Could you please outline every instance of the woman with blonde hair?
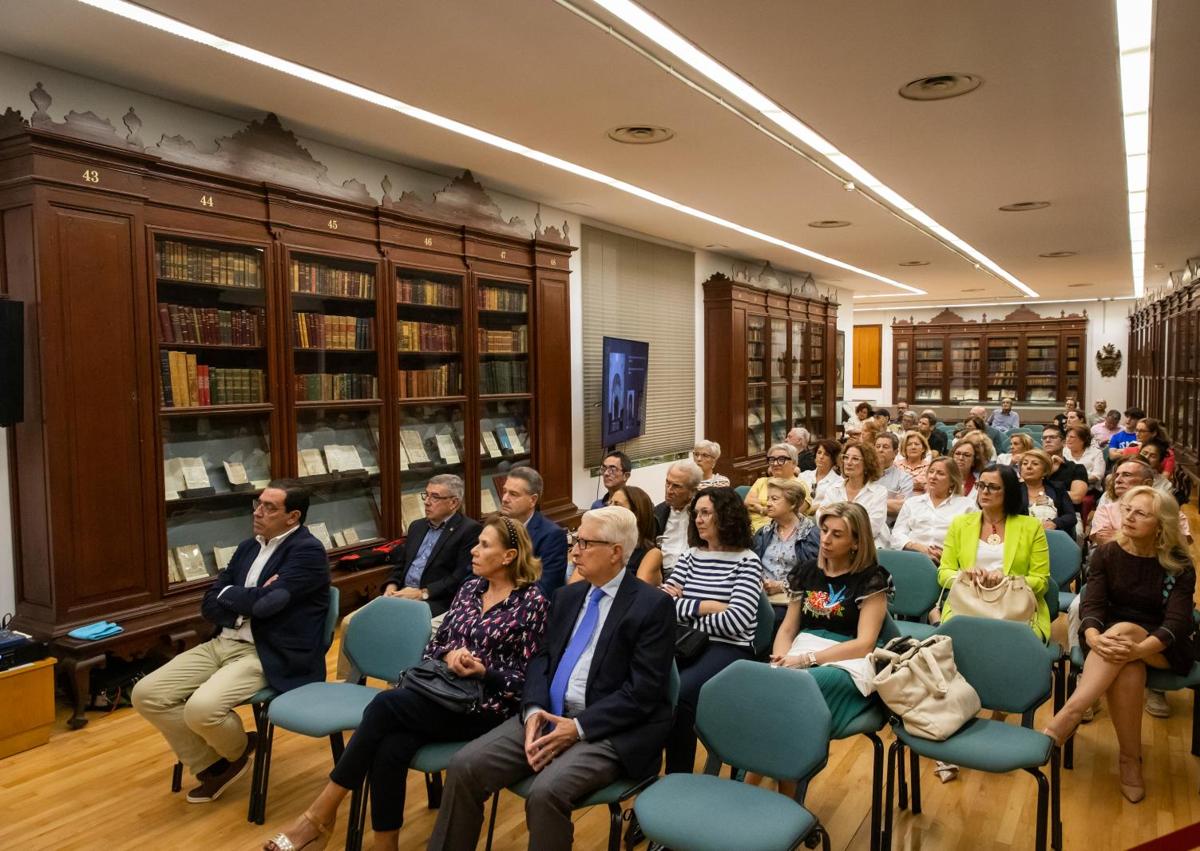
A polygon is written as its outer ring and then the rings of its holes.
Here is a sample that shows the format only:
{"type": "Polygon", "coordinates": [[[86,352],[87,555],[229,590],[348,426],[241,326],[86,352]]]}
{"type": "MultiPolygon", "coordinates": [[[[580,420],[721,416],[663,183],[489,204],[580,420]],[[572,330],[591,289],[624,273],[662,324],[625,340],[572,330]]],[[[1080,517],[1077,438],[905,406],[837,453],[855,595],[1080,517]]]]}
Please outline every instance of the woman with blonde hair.
{"type": "Polygon", "coordinates": [[[907,473],[912,477],[914,495],[924,492],[926,484],[926,473],[930,460],[930,446],[925,436],[918,431],[909,431],[903,436],[901,446],[901,454],[896,458],[895,465],[907,473]]]}
{"type": "Polygon", "coordinates": [[[700,440],[695,445],[692,452],[693,459],[703,472],[703,478],[698,487],[702,489],[714,487],[730,487],[730,481],[726,476],[714,472],[715,466],[721,455],[721,448],[719,443],[709,440],[700,440]]]}
{"type": "MultiPolygon", "coordinates": [[[[931,462],[927,471],[927,485],[925,493],[914,496],[905,501],[892,530],[891,548],[906,549],[926,554],[936,566],[940,562],[944,541],[952,520],[961,514],[979,511],[975,500],[964,496],[961,475],[955,458],[941,457],[931,462]]],[[[970,448],[973,444],[960,442],[955,451],[964,445],[970,448]]]]}
{"type": "Polygon", "coordinates": [[[265,851],[326,847],[340,802],[369,777],[372,822],[376,849],[399,848],[398,837],[403,821],[409,762],[418,749],[427,743],[473,740],[518,711],[528,663],[541,645],[549,604],[536,584],[542,572],[524,524],[496,514],[485,522],[477,544],[471,551],[473,576],[462,584],[435,635],[426,647],[424,658],[442,661],[453,675],[482,681],[482,700],[469,710],[454,714],[420,692],[401,686],[381,692],[371,701],[324,788],[299,818],[263,846],[265,851]]]}
{"type": "Polygon", "coordinates": [[[1024,453],[1034,448],[1033,440],[1029,434],[1022,432],[1018,432],[1008,435],[1010,451],[1006,453],[1002,453],[996,457],[995,463],[1017,467],[1024,453]]]}
{"type": "Polygon", "coordinates": [[[842,483],[824,487],[818,504],[823,505],[847,501],[861,505],[867,512],[871,525],[876,549],[887,548],[890,542],[890,534],[887,522],[887,489],[878,482],[880,475],[879,462],[873,443],[851,441],[847,444],[842,453],[842,483]]]}
{"type": "Polygon", "coordinates": [[[1077,514],[1068,494],[1053,483],[1046,480],[1053,470],[1053,463],[1049,455],[1040,449],[1031,449],[1023,453],[1018,467],[1024,490],[1027,513],[1039,520],[1047,531],[1057,529],[1076,536],[1077,514]]]}
{"type": "Polygon", "coordinates": [[[819,546],[819,532],[813,519],[808,516],[809,504],[807,489],[798,479],[770,478],[768,482],[767,511],[769,523],[753,535],[753,548],[763,564],[763,586],[775,610],[777,625],[782,622],[788,601],[787,580],[791,572],[800,564],[817,557],[819,546]]]}
{"type": "Polygon", "coordinates": [[[1080,645],[1086,655],[1083,671],[1073,695],[1042,731],[1060,745],[1072,734],[1084,713],[1102,695],[1106,694],[1119,747],[1120,787],[1125,798],[1135,804],[1146,795],[1141,770],[1141,720],[1147,667],[1170,670],[1184,676],[1193,668],[1194,623],[1192,619],[1195,570],[1178,528],[1179,506],[1172,497],[1146,485],[1127,490],[1120,500],[1122,523],[1115,539],[1094,549],[1088,564],[1087,587],[1080,606],[1080,645]]]}

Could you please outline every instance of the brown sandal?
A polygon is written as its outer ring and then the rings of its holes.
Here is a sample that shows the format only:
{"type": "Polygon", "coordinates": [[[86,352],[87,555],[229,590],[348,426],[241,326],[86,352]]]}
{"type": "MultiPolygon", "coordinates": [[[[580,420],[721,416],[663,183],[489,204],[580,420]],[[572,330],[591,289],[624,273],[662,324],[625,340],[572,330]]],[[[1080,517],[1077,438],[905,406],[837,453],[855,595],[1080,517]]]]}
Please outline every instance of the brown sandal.
{"type": "Polygon", "coordinates": [[[317,835],[302,845],[296,846],[286,834],[280,833],[263,846],[263,851],[323,851],[331,840],[333,822],[327,825],[321,824],[306,811],[302,814],[302,818],[318,831],[317,835]]]}

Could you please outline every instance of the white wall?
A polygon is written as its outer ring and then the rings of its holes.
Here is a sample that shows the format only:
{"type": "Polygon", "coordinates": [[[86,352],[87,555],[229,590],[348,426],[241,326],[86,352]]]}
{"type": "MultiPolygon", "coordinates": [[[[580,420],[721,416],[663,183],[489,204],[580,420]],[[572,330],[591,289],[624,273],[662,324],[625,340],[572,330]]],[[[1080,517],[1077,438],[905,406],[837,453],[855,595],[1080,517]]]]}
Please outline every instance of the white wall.
{"type": "MultiPolygon", "coordinates": [[[[1096,301],[1087,302],[1030,304],[1030,309],[1047,318],[1057,317],[1064,309],[1067,314],[1088,312],[1088,326],[1086,344],[1083,354],[1087,367],[1084,391],[1086,406],[1090,412],[1093,400],[1104,398],[1111,407],[1124,409],[1126,400],[1126,368],[1129,360],[1128,343],[1128,301],[1096,301]],[[1122,367],[1114,378],[1102,378],[1095,364],[1095,353],[1110,341],[1123,354],[1122,367]]],[[[896,401],[893,386],[893,338],[891,326],[894,319],[907,321],[911,317],[918,323],[926,322],[942,309],[879,311],[858,310],[853,313],[854,325],[883,325],[882,352],[882,388],[851,388],[852,398],[869,401],[874,404],[891,405],[896,401]]],[[[954,308],[954,312],[968,320],[981,320],[984,313],[991,319],[1001,318],[1011,312],[1012,307],[1006,305],[974,308],[954,308]]]]}

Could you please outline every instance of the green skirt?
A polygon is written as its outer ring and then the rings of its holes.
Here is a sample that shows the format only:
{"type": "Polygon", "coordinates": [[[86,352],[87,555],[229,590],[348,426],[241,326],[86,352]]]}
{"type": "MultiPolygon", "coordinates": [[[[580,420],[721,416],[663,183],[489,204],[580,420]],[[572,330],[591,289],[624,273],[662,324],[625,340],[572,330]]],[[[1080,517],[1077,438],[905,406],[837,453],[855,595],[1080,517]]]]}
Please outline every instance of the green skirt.
{"type": "MultiPolygon", "coordinates": [[[[829,664],[808,669],[819,687],[832,716],[831,727],[831,739],[843,738],[852,721],[860,715],[877,704],[879,700],[878,695],[863,696],[847,670],[829,664]]],[[[811,634],[839,642],[850,640],[848,636],[824,630],[809,630],[811,634]]]]}

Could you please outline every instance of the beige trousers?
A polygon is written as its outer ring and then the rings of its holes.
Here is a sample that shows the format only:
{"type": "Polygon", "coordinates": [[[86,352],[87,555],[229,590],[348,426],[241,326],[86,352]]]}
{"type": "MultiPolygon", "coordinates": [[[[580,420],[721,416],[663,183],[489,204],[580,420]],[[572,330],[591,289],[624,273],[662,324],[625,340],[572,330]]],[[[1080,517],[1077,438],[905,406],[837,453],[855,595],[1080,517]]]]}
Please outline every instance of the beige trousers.
{"type": "Polygon", "coordinates": [[[259,658],[252,643],[217,637],[181,654],[137,683],[131,696],[134,709],[160,731],[180,760],[195,774],[223,758],[231,761],[239,757],[246,747],[247,739],[240,717],[232,709],[267,685],[259,658]]]}

